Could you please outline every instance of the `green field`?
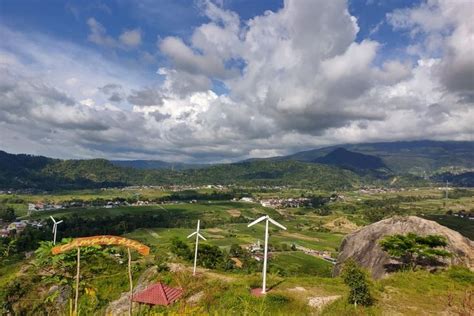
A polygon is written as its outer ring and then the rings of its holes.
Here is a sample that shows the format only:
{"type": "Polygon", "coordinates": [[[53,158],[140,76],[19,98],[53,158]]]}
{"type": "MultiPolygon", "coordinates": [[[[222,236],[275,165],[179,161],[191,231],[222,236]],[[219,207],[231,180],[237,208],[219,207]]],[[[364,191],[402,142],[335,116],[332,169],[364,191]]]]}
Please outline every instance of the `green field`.
{"type": "MultiPolygon", "coordinates": [[[[80,217],[94,222],[98,218],[118,218],[117,223],[125,214],[134,216],[168,214],[172,220],[182,220],[181,225],[132,229],[123,235],[142,242],[151,247],[151,255],[145,258],[133,255],[134,282],[140,282],[143,273],[164,263],[173,263],[180,268],[175,271],[162,270],[153,275],[153,279],[185,288],[185,299],[168,308],[155,307],[150,312],[174,315],[219,315],[223,314],[270,315],[314,315],[319,310],[307,304],[315,296],[341,295],[340,299],[321,310],[322,315],[434,315],[443,310],[450,314],[462,313],[462,303],[474,289],[472,282],[474,277],[470,271],[452,269],[442,273],[414,272],[397,273],[386,279],[374,282],[372,288],[376,301],[375,307],[355,308],[346,301],[348,290],[340,278],[331,278],[332,264],[317,257],[307,255],[300,251],[270,251],[268,284],[272,291],[264,298],[256,298],[250,295],[250,289],[261,285],[261,270],[236,269],[228,271],[199,269],[201,275],[194,279],[190,274],[192,262],[175,256],[170,251],[171,241],[176,237],[184,240],[194,229],[197,219],[201,219],[202,233],[208,240],[201,243],[216,246],[226,253],[234,243],[243,247],[264,240],[264,224],[247,227],[248,222],[266,213],[288,228],[286,232],[270,225],[270,246],[281,248],[293,245],[316,250],[325,250],[336,256],[340,244],[346,233],[371,222],[364,212],[370,208],[376,211],[386,207],[397,208],[407,214],[419,214],[456,230],[472,239],[473,221],[445,215],[447,210],[471,210],[474,206],[474,199],[468,196],[444,201],[438,189],[420,188],[415,190],[369,194],[354,191],[339,193],[345,198],[326,204],[327,213],[321,216],[318,208],[307,207],[284,209],[265,208],[257,203],[218,201],[181,202],[146,206],[124,206],[112,208],[76,208],[34,213],[30,217],[26,216],[26,203],[41,201],[63,202],[75,199],[92,200],[98,198],[110,199],[136,195],[138,191],[106,190],[92,190],[41,195],[4,195],[0,198],[26,218],[49,220],[50,215],[67,223],[80,217]],[[199,292],[205,293],[198,304],[189,304],[186,299],[199,292]],[[348,221],[348,226],[327,226],[341,218],[348,221]]],[[[108,303],[116,299],[127,290],[126,268],[123,263],[111,262],[109,258],[102,262],[83,262],[85,276],[81,284],[81,314],[104,314],[108,303]]],[[[16,281],[29,288],[17,299],[17,309],[41,314],[49,307],[42,302],[53,299],[46,295],[52,284],[37,276],[40,272],[35,268],[34,259],[12,258],[0,265],[0,301],[16,281]]],[[[310,192],[328,196],[332,193],[297,189],[285,189],[260,192],[256,189],[249,189],[253,196],[270,197],[297,197],[310,192]]],[[[161,196],[171,193],[155,189],[147,189],[139,193],[151,197],[161,196]]],[[[186,240],[187,245],[192,249],[194,240],[186,240]]],[[[143,309],[136,315],[147,315],[147,309],[143,309]]]]}

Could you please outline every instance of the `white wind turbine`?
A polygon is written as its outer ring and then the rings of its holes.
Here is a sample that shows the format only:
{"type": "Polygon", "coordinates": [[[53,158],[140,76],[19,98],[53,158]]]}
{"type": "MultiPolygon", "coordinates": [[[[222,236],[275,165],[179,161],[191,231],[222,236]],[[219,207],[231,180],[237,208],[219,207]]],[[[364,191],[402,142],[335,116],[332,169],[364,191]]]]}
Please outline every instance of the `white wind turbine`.
{"type": "Polygon", "coordinates": [[[193,275],[197,274],[196,273],[196,268],[197,260],[198,248],[199,238],[202,238],[203,240],[207,240],[199,233],[200,227],[200,220],[198,220],[197,224],[197,228],[195,232],[186,237],[189,238],[195,235],[196,235],[195,248],[195,255],[194,260],[193,275]]]}
{"type": "Polygon", "coordinates": [[[53,222],[53,229],[52,231],[54,235],[53,242],[53,244],[56,244],[57,226],[57,225],[63,222],[63,220],[61,220],[57,222],[56,221],[51,215],[50,217],[53,222]]]}
{"type": "Polygon", "coordinates": [[[269,233],[268,230],[269,226],[269,222],[281,228],[282,229],[286,230],[286,227],[285,227],[269,217],[268,215],[261,217],[247,225],[250,227],[264,220],[266,221],[265,224],[265,235],[264,254],[263,275],[263,279],[262,292],[260,293],[265,294],[266,292],[266,280],[267,264],[268,242],[269,233]]]}

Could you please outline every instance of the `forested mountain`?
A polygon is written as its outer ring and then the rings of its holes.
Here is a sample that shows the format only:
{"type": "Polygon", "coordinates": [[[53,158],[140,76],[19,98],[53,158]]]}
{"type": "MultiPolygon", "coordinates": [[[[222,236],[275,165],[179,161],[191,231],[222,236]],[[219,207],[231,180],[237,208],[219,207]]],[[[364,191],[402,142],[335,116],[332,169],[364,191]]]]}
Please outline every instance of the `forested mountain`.
{"type": "Polygon", "coordinates": [[[308,162],[317,161],[317,159],[326,155],[338,148],[343,148],[350,151],[379,157],[386,166],[391,170],[397,173],[409,173],[421,176],[434,174],[447,168],[458,173],[463,171],[463,169],[474,169],[474,142],[470,141],[440,141],[423,140],[419,141],[410,141],[390,142],[350,144],[334,146],[300,152],[291,155],[271,158],[273,160],[294,160],[308,162]]]}
{"type": "Polygon", "coordinates": [[[155,169],[156,170],[148,170],[120,167],[107,160],[102,159],[80,160],[62,160],[26,155],[16,155],[0,152],[0,188],[6,189],[33,188],[46,190],[63,189],[94,188],[112,186],[143,185],[213,184],[282,185],[295,185],[302,186],[309,185],[326,189],[349,188],[358,184],[360,179],[354,172],[320,164],[291,161],[264,161],[246,162],[222,165],[216,165],[205,168],[176,171],[155,169]]]}
{"type": "Polygon", "coordinates": [[[180,170],[193,169],[204,168],[210,166],[206,164],[196,164],[178,163],[174,163],[158,160],[110,160],[114,165],[122,167],[127,167],[139,169],[147,169],[145,170],[154,169],[161,169],[180,170]]]}
{"type": "Polygon", "coordinates": [[[383,163],[382,159],[376,156],[368,155],[350,151],[343,148],[338,148],[326,155],[315,159],[314,162],[324,164],[332,165],[352,170],[357,170],[378,169],[387,168],[387,166],[383,163]]]}
{"type": "Polygon", "coordinates": [[[154,168],[154,161],[143,161],[119,162],[102,159],[80,160],[63,160],[22,154],[16,155],[0,151],[0,189],[35,188],[44,190],[90,188],[113,186],[142,185],[209,184],[287,185],[303,186],[309,185],[327,189],[346,188],[362,183],[367,184],[388,184],[393,177],[397,176],[397,185],[426,184],[425,178],[429,176],[433,180],[439,182],[448,180],[455,185],[471,187],[474,183],[474,142],[457,142],[416,141],[406,142],[360,144],[329,147],[297,153],[289,156],[250,160],[237,163],[206,166],[198,165],[199,168],[187,169],[188,165],[184,165],[171,171],[170,163],[155,162],[162,168],[154,168]]]}

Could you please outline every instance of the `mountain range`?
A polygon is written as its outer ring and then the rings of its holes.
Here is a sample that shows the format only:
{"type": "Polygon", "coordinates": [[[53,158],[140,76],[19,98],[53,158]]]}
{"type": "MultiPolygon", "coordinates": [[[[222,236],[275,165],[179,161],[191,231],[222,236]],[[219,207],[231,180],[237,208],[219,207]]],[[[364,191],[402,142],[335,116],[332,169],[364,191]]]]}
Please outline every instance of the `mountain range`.
{"type": "Polygon", "coordinates": [[[271,185],[309,186],[332,189],[356,187],[362,184],[379,184],[388,185],[396,177],[398,185],[424,185],[427,181],[442,182],[448,180],[455,185],[474,186],[474,142],[442,141],[406,141],[402,142],[369,143],[334,146],[300,152],[286,156],[254,159],[228,164],[216,164],[212,165],[173,163],[156,160],[147,160],[111,161],[103,159],[75,160],[63,160],[23,154],[10,154],[0,150],[0,188],[7,189],[33,188],[47,190],[88,188],[135,185],[214,184],[271,185]]]}

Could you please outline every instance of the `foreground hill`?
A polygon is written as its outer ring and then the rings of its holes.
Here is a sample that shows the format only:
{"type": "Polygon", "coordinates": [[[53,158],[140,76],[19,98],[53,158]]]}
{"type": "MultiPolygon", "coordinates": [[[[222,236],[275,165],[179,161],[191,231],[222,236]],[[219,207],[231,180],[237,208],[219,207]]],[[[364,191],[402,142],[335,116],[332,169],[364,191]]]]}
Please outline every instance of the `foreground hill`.
{"type": "Polygon", "coordinates": [[[45,190],[91,188],[137,185],[177,185],[186,184],[190,185],[213,184],[271,185],[294,185],[303,186],[308,185],[325,189],[349,188],[359,184],[360,177],[353,172],[335,167],[318,164],[293,161],[260,161],[246,162],[223,165],[216,165],[206,168],[175,171],[171,170],[148,170],[120,167],[107,160],[102,159],[82,160],[61,160],[38,156],[9,154],[5,152],[0,152],[0,188],[9,189],[16,189],[35,188],[45,190]]]}

